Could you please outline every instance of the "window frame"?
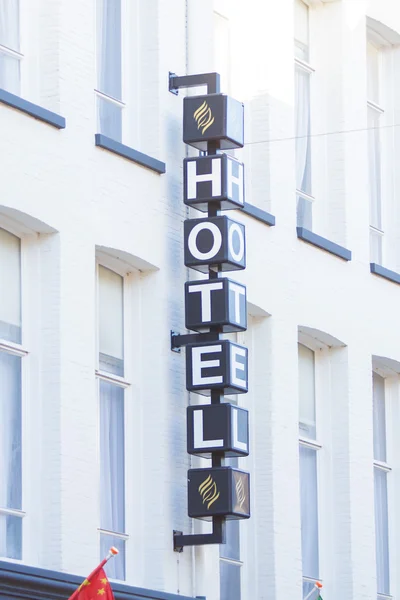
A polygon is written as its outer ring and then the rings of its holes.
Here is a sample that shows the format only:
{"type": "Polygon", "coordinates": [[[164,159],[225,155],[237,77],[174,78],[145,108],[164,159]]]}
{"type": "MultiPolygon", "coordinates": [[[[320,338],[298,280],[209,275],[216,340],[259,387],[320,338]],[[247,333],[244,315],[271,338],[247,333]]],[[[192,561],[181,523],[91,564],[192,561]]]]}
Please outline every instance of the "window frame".
{"type": "Polygon", "coordinates": [[[23,74],[24,64],[24,60],[25,56],[23,51],[24,29],[24,25],[23,6],[21,6],[24,0],[19,0],[18,11],[18,33],[19,49],[12,48],[9,46],[0,43],[0,53],[8,57],[18,60],[19,72],[18,91],[13,91],[14,94],[21,96],[23,92],[23,83],[25,79],[23,74]]]}
{"type": "MultiPolygon", "coordinates": [[[[133,420],[133,392],[132,353],[133,349],[131,341],[132,321],[133,288],[139,277],[139,272],[127,267],[124,263],[102,252],[98,252],[96,256],[95,276],[96,280],[96,342],[95,373],[97,392],[98,425],[100,422],[100,380],[124,389],[124,493],[124,510],[125,532],[111,531],[98,526],[98,546],[100,552],[100,535],[107,535],[119,538],[125,541],[125,580],[108,577],[112,581],[127,581],[130,577],[130,564],[133,562],[129,555],[134,550],[130,541],[134,536],[134,520],[132,516],[131,504],[132,492],[129,487],[129,475],[133,466],[130,459],[132,454],[130,439],[132,435],[131,424],[133,420]],[[123,321],[124,373],[123,377],[99,369],[99,333],[100,329],[99,314],[99,266],[102,266],[123,277],[123,321]]],[[[100,466],[99,464],[98,479],[98,488],[100,492],[100,466]]],[[[97,438],[100,442],[100,434],[97,438]]]]}
{"type": "Polygon", "coordinates": [[[32,429],[40,426],[40,416],[37,409],[37,405],[32,401],[36,396],[37,391],[34,383],[31,379],[32,355],[35,346],[34,339],[34,329],[37,324],[30,319],[33,314],[38,314],[39,309],[36,295],[34,295],[36,269],[38,265],[36,252],[34,247],[37,240],[37,233],[4,215],[0,215],[0,227],[20,239],[20,256],[21,272],[20,279],[21,309],[21,344],[0,338],[0,351],[21,358],[21,438],[22,442],[21,457],[21,480],[22,494],[21,509],[8,509],[0,506],[0,515],[9,515],[18,517],[22,519],[22,555],[20,560],[0,555],[0,560],[18,564],[30,562],[36,554],[32,544],[36,534],[34,521],[37,502],[35,500],[37,495],[31,483],[30,465],[33,459],[31,451],[32,429]]]}
{"type": "MultiPolygon", "coordinates": [[[[140,122],[139,105],[139,91],[138,87],[139,75],[139,42],[140,30],[139,16],[140,18],[138,0],[121,0],[121,38],[120,42],[121,54],[121,98],[117,99],[99,90],[98,79],[99,72],[98,55],[99,35],[97,25],[97,12],[96,16],[95,55],[95,63],[96,81],[94,90],[95,104],[96,131],[103,134],[100,126],[99,107],[101,99],[119,107],[121,111],[121,140],[115,140],[124,144],[137,147],[139,143],[140,122]],[[125,25],[130,23],[130,27],[125,25]]],[[[97,10],[97,0],[96,1],[96,12],[97,10]]]]}
{"type": "MultiPolygon", "coordinates": [[[[374,118],[378,118],[378,126],[371,128],[378,131],[379,138],[374,140],[374,153],[378,147],[379,160],[378,180],[376,183],[379,187],[379,196],[375,199],[376,205],[373,210],[377,212],[380,223],[380,227],[372,224],[372,196],[370,196],[370,210],[369,221],[370,243],[370,248],[371,262],[376,262],[381,265],[383,261],[383,244],[385,232],[384,227],[384,222],[383,182],[383,167],[382,162],[383,146],[380,134],[381,122],[385,114],[385,110],[379,105],[374,102],[367,99],[367,112],[374,111],[374,118]],[[372,238],[378,239],[379,241],[376,255],[373,251],[373,247],[372,238]]],[[[369,165],[369,173],[371,173],[370,157],[368,161],[369,165]]],[[[371,178],[369,181],[369,188],[372,189],[371,178]]],[[[370,127],[368,125],[368,135],[371,135],[370,127]]],[[[368,147],[371,142],[369,139],[368,147]]]]}
{"type": "MultiPolygon", "coordinates": [[[[299,451],[303,447],[314,451],[316,456],[316,468],[317,510],[318,540],[318,570],[319,576],[315,579],[302,573],[302,586],[305,583],[315,583],[322,580],[320,575],[324,568],[322,548],[322,539],[323,535],[322,531],[324,526],[321,511],[321,503],[323,483],[321,462],[322,462],[323,445],[319,438],[320,431],[322,430],[321,417],[321,408],[318,400],[321,396],[319,370],[319,358],[317,352],[322,347],[311,345],[299,331],[298,344],[312,351],[314,355],[314,390],[315,412],[315,422],[316,434],[314,439],[298,434],[299,451]]],[[[300,488],[299,488],[299,505],[301,501],[300,488]]],[[[300,474],[299,470],[299,484],[301,487],[300,474]]],[[[300,470],[300,455],[299,457],[299,468],[300,470]]]]}
{"type": "MultiPolygon", "coordinates": [[[[307,44],[308,55],[307,60],[296,57],[296,49],[299,44],[304,45],[296,37],[296,31],[294,37],[294,73],[296,78],[296,72],[300,71],[308,76],[309,98],[310,130],[309,139],[310,137],[310,167],[311,171],[310,182],[310,193],[305,192],[297,187],[297,175],[296,178],[296,214],[299,209],[299,201],[303,201],[311,212],[311,225],[305,228],[312,230],[313,208],[316,198],[313,192],[314,188],[313,179],[314,174],[313,163],[312,130],[312,125],[313,85],[313,77],[316,71],[312,64],[310,37],[310,4],[304,0],[299,0],[307,7],[308,13],[308,46],[307,44]]],[[[297,171],[297,152],[295,151],[296,156],[295,165],[297,171]]],[[[295,96],[294,109],[296,114],[296,98],[295,96]]],[[[297,222],[298,226],[305,226],[304,224],[297,222]]],[[[296,92],[296,79],[295,80],[295,94],[296,92]]],[[[295,117],[295,128],[296,126],[296,115],[295,117]]],[[[297,130],[294,134],[297,136],[297,130]]],[[[296,136],[295,143],[297,139],[296,136]]]]}
{"type": "MultiPolygon", "coordinates": [[[[390,390],[388,390],[388,377],[377,368],[373,367],[372,372],[383,379],[384,391],[385,429],[386,461],[375,459],[375,454],[373,449],[373,471],[374,489],[375,487],[375,469],[386,474],[387,511],[388,525],[388,553],[389,585],[390,593],[387,594],[377,591],[377,600],[391,600],[395,595],[395,571],[393,546],[394,546],[391,533],[391,524],[393,521],[393,508],[396,504],[393,497],[393,487],[395,484],[392,477],[387,477],[388,474],[394,473],[393,441],[391,437],[390,429],[387,424],[391,422],[392,408],[390,394],[390,390]]],[[[374,513],[374,534],[376,537],[376,522],[374,513]]],[[[375,428],[375,422],[373,417],[373,428],[375,428]]],[[[375,510],[375,500],[374,502],[374,512],[375,510]]]]}

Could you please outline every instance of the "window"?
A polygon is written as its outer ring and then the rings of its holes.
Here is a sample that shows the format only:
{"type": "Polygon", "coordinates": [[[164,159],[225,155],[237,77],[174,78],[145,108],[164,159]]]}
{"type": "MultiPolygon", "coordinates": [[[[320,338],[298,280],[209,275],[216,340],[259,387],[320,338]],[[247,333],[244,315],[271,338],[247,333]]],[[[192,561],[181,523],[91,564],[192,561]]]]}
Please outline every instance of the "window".
{"type": "Polygon", "coordinates": [[[1,384],[0,407],[0,471],[1,475],[0,496],[0,556],[15,559],[22,559],[22,494],[22,387],[21,383],[22,361],[26,353],[22,348],[21,289],[21,246],[20,239],[3,229],[0,229],[0,287],[2,291],[0,295],[0,378],[1,384]]]}
{"type": "Polygon", "coordinates": [[[215,68],[216,72],[220,74],[221,78],[220,82],[221,86],[221,91],[226,94],[229,94],[230,90],[230,76],[231,54],[230,23],[228,18],[217,12],[214,12],[214,34],[213,38],[214,42],[214,52],[215,68]]]}
{"type": "Polygon", "coordinates": [[[20,34],[19,11],[19,0],[0,0],[0,88],[4,89],[16,95],[20,95],[20,62],[22,58],[20,51],[20,34]]]}
{"type": "MultiPolygon", "coordinates": [[[[226,544],[220,545],[220,600],[240,600],[241,596],[241,569],[242,563],[240,559],[240,520],[226,520],[226,544]]],[[[225,459],[225,464],[237,468],[238,466],[238,458],[225,459]]]]}
{"type": "Polygon", "coordinates": [[[122,140],[122,114],[124,106],[122,99],[122,0],[97,0],[97,91],[96,89],[98,124],[99,132],[121,143],[122,140]]]}
{"type": "Polygon", "coordinates": [[[295,0],[295,125],[296,147],[296,176],[297,210],[297,225],[312,230],[312,204],[314,199],[312,195],[311,178],[311,123],[310,108],[311,76],[313,70],[309,63],[309,10],[307,5],[300,0],[295,0]]]}
{"type": "Polygon", "coordinates": [[[308,595],[313,588],[319,576],[318,488],[318,477],[317,472],[318,452],[322,446],[317,442],[315,387],[315,356],[313,351],[299,343],[298,348],[299,372],[299,422],[300,490],[302,561],[303,567],[303,599],[308,595]]]}
{"type": "Polygon", "coordinates": [[[99,264],[98,269],[98,307],[99,367],[97,375],[99,381],[100,445],[100,534],[101,558],[107,555],[110,546],[116,546],[120,553],[118,560],[110,561],[105,569],[111,578],[125,580],[125,544],[128,537],[125,530],[125,389],[129,385],[125,379],[124,350],[124,281],[123,277],[99,264]]]}
{"type": "Polygon", "coordinates": [[[367,87],[368,93],[367,100],[368,124],[369,178],[370,176],[369,186],[370,192],[369,196],[370,202],[370,254],[371,262],[382,263],[382,243],[383,239],[382,212],[382,183],[381,160],[381,137],[380,128],[382,125],[382,117],[384,113],[381,103],[380,83],[381,75],[381,53],[378,47],[369,41],[367,45],[367,87]]]}
{"type": "Polygon", "coordinates": [[[387,597],[390,593],[389,548],[388,502],[388,474],[392,471],[387,459],[386,420],[385,387],[385,382],[383,378],[377,374],[373,372],[373,423],[374,467],[375,525],[376,553],[377,584],[378,600],[387,597]]]}

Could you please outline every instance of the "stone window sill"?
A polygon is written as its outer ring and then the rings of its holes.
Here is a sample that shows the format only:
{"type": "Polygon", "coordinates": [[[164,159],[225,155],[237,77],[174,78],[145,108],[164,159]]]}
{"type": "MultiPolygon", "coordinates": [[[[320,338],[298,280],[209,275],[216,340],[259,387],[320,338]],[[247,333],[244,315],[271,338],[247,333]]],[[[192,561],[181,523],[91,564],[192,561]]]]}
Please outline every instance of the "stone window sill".
{"type": "Polygon", "coordinates": [[[64,129],[66,126],[66,122],[65,118],[57,114],[38,105],[28,101],[3,89],[0,89],[0,103],[4,104],[20,111],[32,117],[58,129],[64,129]]]}
{"type": "Polygon", "coordinates": [[[112,139],[102,134],[96,133],[95,136],[95,145],[99,147],[114,153],[120,156],[156,172],[162,174],[166,172],[166,164],[150,156],[140,152],[130,147],[112,139]]]}

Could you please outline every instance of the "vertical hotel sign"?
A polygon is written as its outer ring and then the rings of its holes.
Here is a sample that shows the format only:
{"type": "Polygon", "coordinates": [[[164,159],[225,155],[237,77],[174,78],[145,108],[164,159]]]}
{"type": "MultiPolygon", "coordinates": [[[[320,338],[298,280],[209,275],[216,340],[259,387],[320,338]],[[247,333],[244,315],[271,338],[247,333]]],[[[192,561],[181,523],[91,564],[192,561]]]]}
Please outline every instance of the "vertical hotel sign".
{"type": "MultiPolygon", "coordinates": [[[[249,473],[223,464],[226,457],[247,456],[249,452],[248,411],[224,400],[225,395],[240,394],[248,392],[248,351],[246,347],[222,338],[220,334],[247,330],[247,308],[246,287],[233,279],[225,276],[226,272],[246,269],[245,226],[220,212],[232,209],[241,209],[244,205],[244,165],[225,151],[244,146],[244,105],[222,93],[184,98],[183,139],[185,143],[206,153],[198,157],[184,159],[184,203],[208,215],[199,218],[186,220],[184,224],[184,266],[208,275],[208,279],[194,279],[185,283],[185,327],[198,334],[176,335],[172,339],[172,347],[186,346],[186,386],[189,391],[210,397],[210,402],[187,407],[187,453],[211,459],[211,467],[188,470],[188,516],[213,521],[213,534],[189,535],[174,532],[174,548],[179,551],[183,546],[224,542],[224,520],[250,518],[250,490],[249,473]]],[[[186,81],[199,76],[175,78],[186,81]]]]}

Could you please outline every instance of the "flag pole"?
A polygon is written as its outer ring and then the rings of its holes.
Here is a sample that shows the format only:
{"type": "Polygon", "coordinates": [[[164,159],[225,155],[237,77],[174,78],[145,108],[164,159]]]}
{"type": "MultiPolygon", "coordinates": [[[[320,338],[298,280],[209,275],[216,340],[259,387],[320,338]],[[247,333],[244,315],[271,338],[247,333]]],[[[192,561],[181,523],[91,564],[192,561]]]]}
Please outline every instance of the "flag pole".
{"type": "MultiPolygon", "coordinates": [[[[85,580],[85,581],[89,581],[112,557],[116,556],[119,552],[116,547],[111,547],[107,555],[99,564],[89,575],[85,580]]],[[[80,585],[74,592],[70,597],[69,600],[75,600],[77,597],[81,589],[82,585],[80,585]]]]}
{"type": "Polygon", "coordinates": [[[310,600],[312,597],[315,591],[318,590],[319,593],[322,587],[323,587],[321,583],[320,582],[316,582],[314,586],[307,596],[303,599],[306,600],[310,600]]]}

